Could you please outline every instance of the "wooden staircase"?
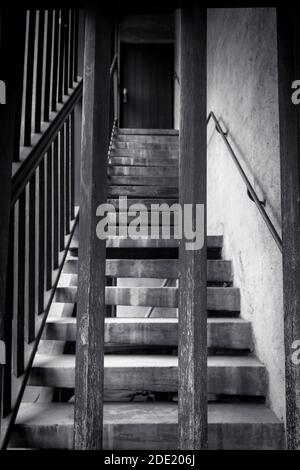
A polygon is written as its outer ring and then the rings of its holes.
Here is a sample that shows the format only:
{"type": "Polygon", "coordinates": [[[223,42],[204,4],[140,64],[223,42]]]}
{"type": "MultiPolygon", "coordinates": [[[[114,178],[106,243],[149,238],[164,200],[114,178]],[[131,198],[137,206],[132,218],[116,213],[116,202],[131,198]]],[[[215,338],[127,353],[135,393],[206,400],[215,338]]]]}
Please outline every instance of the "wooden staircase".
{"type": "MultiPolygon", "coordinates": [[[[104,449],[175,449],[177,445],[177,412],[178,362],[176,353],[178,324],[176,310],[178,303],[178,240],[129,239],[116,237],[107,240],[106,274],[108,279],[118,279],[106,287],[106,300],[109,315],[105,323],[105,340],[107,352],[105,358],[104,449]],[[169,279],[168,286],[161,287],[163,279],[169,279]],[[150,307],[154,308],[148,318],[144,318],[150,307]]],[[[222,236],[208,236],[207,288],[208,308],[208,444],[210,449],[277,449],[283,447],[284,426],[266,404],[268,382],[266,368],[253,354],[251,323],[240,318],[240,292],[233,285],[232,262],[222,259],[222,236]]],[[[73,447],[73,428],[75,361],[78,240],[75,233],[45,329],[40,349],[35,359],[29,383],[30,387],[49,387],[67,392],[60,395],[64,402],[22,402],[11,442],[12,447],[67,449],[73,447]],[[52,349],[52,355],[46,345],[53,344],[66,344],[65,348],[52,349]]],[[[122,129],[116,136],[110,158],[109,171],[109,200],[117,207],[117,197],[126,195],[136,202],[143,202],[148,206],[153,202],[176,202],[178,198],[178,133],[174,131],[122,129]]]]}

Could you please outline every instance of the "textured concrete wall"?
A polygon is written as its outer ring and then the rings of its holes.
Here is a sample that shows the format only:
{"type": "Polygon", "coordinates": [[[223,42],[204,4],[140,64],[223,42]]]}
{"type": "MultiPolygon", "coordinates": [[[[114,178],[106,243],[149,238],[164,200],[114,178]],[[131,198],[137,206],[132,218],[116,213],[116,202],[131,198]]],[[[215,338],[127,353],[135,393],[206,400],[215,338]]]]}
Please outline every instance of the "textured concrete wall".
{"type": "MultiPolygon", "coordinates": [[[[277,77],[276,9],[208,9],[208,111],[213,110],[229,133],[229,138],[248,177],[260,196],[266,197],[266,210],[280,233],[281,208],[280,203],[280,176],[277,77]]],[[[255,206],[247,196],[245,187],[223,143],[211,124],[208,131],[208,233],[224,234],[225,240],[224,256],[233,260],[235,285],[240,287],[242,303],[241,315],[252,321],[255,340],[255,352],[266,366],[269,374],[270,390],[269,399],[272,407],[279,417],[284,417],[284,359],[281,255],[255,206]]]]}

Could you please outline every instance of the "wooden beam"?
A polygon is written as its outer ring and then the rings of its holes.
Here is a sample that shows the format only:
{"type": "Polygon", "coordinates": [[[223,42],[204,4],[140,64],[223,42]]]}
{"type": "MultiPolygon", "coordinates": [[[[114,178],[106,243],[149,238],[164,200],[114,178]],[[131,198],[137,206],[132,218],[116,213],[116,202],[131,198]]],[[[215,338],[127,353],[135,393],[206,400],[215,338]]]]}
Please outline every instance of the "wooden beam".
{"type": "Polygon", "coordinates": [[[300,365],[293,361],[292,357],[300,337],[300,208],[299,204],[300,196],[300,105],[293,104],[291,99],[292,91],[292,81],[300,79],[300,41],[299,32],[300,8],[282,8],[277,9],[278,27],[278,56],[279,90],[280,142],[281,166],[282,221],[283,255],[284,326],[285,345],[286,389],[286,411],[287,447],[291,450],[300,449],[300,365]]]}
{"type": "Polygon", "coordinates": [[[23,69],[25,34],[25,13],[21,11],[9,10],[1,10],[0,14],[1,26],[0,51],[1,74],[0,79],[4,82],[6,90],[6,104],[0,104],[0,184],[1,190],[0,213],[0,325],[0,349],[1,353],[0,364],[0,424],[1,422],[2,382],[5,358],[5,336],[7,319],[6,304],[7,278],[9,231],[11,199],[11,188],[12,162],[19,149],[19,142],[18,138],[20,134],[21,107],[23,78],[23,69]]]}
{"type": "Polygon", "coordinates": [[[76,375],[75,417],[74,440],[76,449],[102,449],[103,413],[104,351],[105,286],[105,241],[99,240],[96,235],[96,209],[99,204],[106,202],[107,174],[107,157],[109,138],[109,79],[110,57],[110,19],[105,15],[100,15],[97,11],[86,10],[85,35],[84,80],[81,182],[80,211],[79,278],[79,287],[77,313],[78,321],[76,375]]]}
{"type": "MultiPolygon", "coordinates": [[[[201,250],[187,251],[185,245],[186,241],[184,237],[180,244],[179,254],[180,262],[179,293],[179,441],[179,449],[204,449],[207,444],[207,336],[206,265],[206,242],[201,250]]],[[[206,9],[200,9],[195,3],[181,10],[181,36],[180,40],[181,58],[181,74],[180,107],[181,111],[180,128],[180,193],[179,198],[182,206],[187,203],[194,204],[203,204],[206,208],[206,9]]],[[[202,228],[206,234],[206,227],[202,228]]]]}

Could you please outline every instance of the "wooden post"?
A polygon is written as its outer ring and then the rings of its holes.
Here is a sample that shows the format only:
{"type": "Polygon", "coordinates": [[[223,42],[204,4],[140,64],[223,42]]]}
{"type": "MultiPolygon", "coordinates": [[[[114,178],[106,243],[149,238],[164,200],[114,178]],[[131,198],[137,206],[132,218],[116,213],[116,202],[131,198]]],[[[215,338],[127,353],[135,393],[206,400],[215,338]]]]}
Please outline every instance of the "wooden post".
{"type": "MultiPolygon", "coordinates": [[[[187,251],[184,243],[188,240],[183,239],[180,244],[179,315],[179,449],[202,449],[206,447],[207,439],[207,353],[206,254],[206,242],[201,250],[187,251]]],[[[180,47],[181,51],[180,102],[180,201],[183,208],[185,204],[204,204],[206,213],[206,9],[200,9],[195,2],[194,6],[183,8],[181,12],[181,30],[180,47]]],[[[202,227],[204,231],[206,237],[206,227],[202,227]]],[[[193,216],[193,226],[195,221],[193,216]]]]}
{"type": "Polygon", "coordinates": [[[285,349],[286,359],[286,407],[287,447],[291,450],[300,449],[300,365],[297,360],[293,360],[293,354],[299,350],[300,332],[300,205],[300,105],[293,104],[291,98],[293,92],[292,87],[292,82],[300,79],[300,41],[299,32],[300,10],[292,7],[286,8],[282,7],[277,9],[278,31],[278,56],[279,90],[280,142],[281,166],[282,221],[283,255],[284,322],[285,349]]]}
{"type": "Polygon", "coordinates": [[[98,239],[96,235],[96,209],[99,204],[106,202],[107,194],[107,157],[109,138],[109,81],[110,59],[110,22],[108,17],[87,9],[86,13],[85,36],[83,110],[82,149],[81,178],[80,214],[78,303],[77,310],[78,326],[76,360],[75,437],[75,449],[102,449],[103,409],[104,356],[105,281],[105,265],[106,251],[105,242],[98,239]]]}
{"type": "Polygon", "coordinates": [[[21,106],[23,78],[23,69],[25,34],[25,12],[18,10],[4,10],[0,11],[1,26],[0,49],[0,56],[1,72],[0,79],[4,82],[6,90],[6,104],[0,104],[0,186],[1,190],[0,211],[0,324],[0,421],[1,423],[2,382],[5,358],[5,341],[6,303],[7,275],[9,234],[11,191],[12,163],[14,156],[19,149],[19,137],[21,117],[21,106]]]}

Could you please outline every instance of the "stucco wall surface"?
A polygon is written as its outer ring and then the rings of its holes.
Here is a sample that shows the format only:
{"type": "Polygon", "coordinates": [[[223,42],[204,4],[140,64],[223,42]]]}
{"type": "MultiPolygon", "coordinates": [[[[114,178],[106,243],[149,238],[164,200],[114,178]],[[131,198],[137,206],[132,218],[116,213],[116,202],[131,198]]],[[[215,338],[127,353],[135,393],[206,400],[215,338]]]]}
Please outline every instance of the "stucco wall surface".
{"type": "MultiPolygon", "coordinates": [[[[259,196],[266,198],[266,210],[279,232],[281,215],[280,194],[279,120],[278,113],[276,21],[276,9],[208,9],[207,51],[208,65],[208,94],[207,111],[213,110],[229,133],[229,139],[246,173],[259,196]]],[[[224,256],[233,260],[235,285],[241,288],[241,315],[252,321],[256,354],[267,367],[270,385],[269,402],[279,418],[284,418],[284,362],[282,276],[281,254],[253,203],[248,198],[244,184],[219,135],[211,123],[208,129],[208,232],[214,234],[224,234],[224,256]]]]}

